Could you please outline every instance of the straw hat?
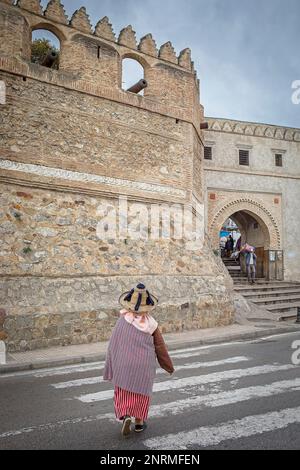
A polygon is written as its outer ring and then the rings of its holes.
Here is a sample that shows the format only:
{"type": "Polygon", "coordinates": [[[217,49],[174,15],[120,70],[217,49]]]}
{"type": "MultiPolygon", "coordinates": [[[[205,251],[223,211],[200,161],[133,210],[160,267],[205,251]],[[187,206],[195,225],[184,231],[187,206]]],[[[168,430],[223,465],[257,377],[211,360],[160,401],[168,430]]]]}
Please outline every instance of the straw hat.
{"type": "Polygon", "coordinates": [[[138,313],[145,312],[145,313],[149,312],[155,308],[158,303],[158,299],[156,297],[149,293],[144,284],[139,284],[130,291],[122,294],[119,299],[121,306],[133,312],[138,313]]]}

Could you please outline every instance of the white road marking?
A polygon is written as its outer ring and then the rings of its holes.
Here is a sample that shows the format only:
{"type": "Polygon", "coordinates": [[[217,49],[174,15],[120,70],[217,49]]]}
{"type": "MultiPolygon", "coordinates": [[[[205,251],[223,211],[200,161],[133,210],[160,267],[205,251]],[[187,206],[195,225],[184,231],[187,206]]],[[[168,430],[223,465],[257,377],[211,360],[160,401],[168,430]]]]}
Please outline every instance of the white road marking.
{"type": "Polygon", "coordinates": [[[190,397],[186,399],[175,401],[157,405],[152,405],[150,409],[150,417],[165,417],[179,414],[191,409],[196,408],[198,411],[204,408],[212,407],[219,407],[251,400],[251,399],[268,397],[284,393],[298,391],[300,390],[300,378],[275,382],[274,383],[258,386],[254,386],[216,393],[211,393],[206,395],[190,397]]]}
{"type": "Polygon", "coordinates": [[[300,333],[299,329],[298,331],[289,332],[278,334],[273,335],[260,338],[257,338],[257,342],[259,340],[265,341],[270,339],[279,338],[285,336],[298,335],[298,337],[300,333]]]}
{"type": "MultiPolygon", "coordinates": [[[[156,392],[175,389],[183,389],[183,388],[212,383],[220,382],[226,380],[237,379],[243,377],[266,374],[274,372],[296,369],[297,366],[290,364],[285,365],[266,365],[243,369],[237,369],[212,373],[206,375],[189,377],[185,378],[168,380],[166,381],[154,384],[153,392],[156,392]]],[[[82,402],[89,403],[111,399],[114,393],[112,389],[95,393],[82,395],[76,398],[82,402]]]]}
{"type": "MultiPolygon", "coordinates": [[[[38,378],[40,378],[57,375],[62,375],[102,369],[105,362],[101,362],[89,363],[78,365],[73,365],[43,369],[38,369],[34,370],[0,374],[0,380],[2,379],[21,376],[32,376],[38,378]]],[[[213,344],[195,347],[191,348],[177,349],[169,352],[170,356],[177,358],[183,358],[196,356],[197,351],[216,349],[225,346],[229,346],[251,344],[261,341],[264,341],[273,338],[292,335],[299,335],[299,330],[294,332],[288,332],[260,338],[247,340],[243,340],[213,344]]]]}
{"type": "Polygon", "coordinates": [[[217,348],[225,346],[246,344],[252,342],[249,340],[246,341],[240,341],[228,342],[213,344],[200,346],[189,348],[178,349],[169,352],[170,356],[176,356],[179,354],[205,350],[213,348],[217,348]]]}
{"type": "Polygon", "coordinates": [[[209,350],[205,351],[201,351],[197,350],[198,351],[187,353],[173,354],[169,354],[172,358],[173,359],[180,359],[193,357],[200,356],[208,355],[210,352],[209,350]]]}
{"type": "Polygon", "coordinates": [[[14,377],[18,377],[31,376],[35,378],[42,378],[51,376],[72,374],[84,372],[88,371],[99,370],[103,369],[105,362],[101,361],[102,362],[97,362],[78,365],[72,365],[43,369],[39,369],[27,371],[0,374],[0,379],[2,379],[14,377]]]}
{"type": "MultiPolygon", "coordinates": [[[[171,357],[176,357],[179,355],[190,352],[195,352],[204,350],[208,350],[213,348],[216,349],[220,347],[226,346],[230,346],[252,344],[272,338],[279,338],[285,336],[295,335],[299,335],[299,330],[294,332],[289,332],[277,334],[270,336],[262,337],[254,339],[244,340],[240,340],[228,342],[219,343],[200,346],[195,347],[191,348],[177,349],[169,353],[171,357]]],[[[188,357],[190,356],[185,356],[188,357]]]]}
{"type": "MultiPolygon", "coordinates": [[[[63,366],[55,367],[44,369],[38,369],[34,370],[0,374],[0,379],[15,377],[31,376],[35,378],[43,378],[53,376],[65,375],[78,373],[92,371],[100,371],[105,366],[105,360],[100,362],[96,362],[83,364],[79,364],[63,366]]],[[[185,353],[171,352],[170,355],[176,359],[187,358],[199,355],[199,347],[195,348],[180,350],[178,351],[185,351],[185,353]]]]}
{"type": "Polygon", "coordinates": [[[0,434],[0,439],[2,439],[24,434],[35,432],[39,432],[51,430],[67,425],[86,423],[100,420],[109,419],[111,420],[115,416],[111,413],[107,414],[75,418],[65,419],[67,420],[58,421],[51,423],[47,423],[39,425],[35,425],[24,428],[17,430],[13,430],[4,432],[0,434]]]}
{"type": "MultiPolygon", "coordinates": [[[[44,369],[38,369],[34,370],[0,374],[0,379],[15,377],[30,376],[37,378],[43,378],[51,376],[65,375],[70,374],[96,370],[101,370],[105,364],[105,360],[100,362],[94,362],[90,363],[73,365],[61,366],[44,369]]],[[[170,356],[178,359],[183,358],[187,358],[199,355],[198,351],[207,350],[208,353],[211,348],[217,348],[223,346],[238,344],[244,344],[248,342],[223,343],[206,346],[202,346],[191,348],[179,349],[169,352],[170,356]]]]}
{"type": "Polygon", "coordinates": [[[42,378],[50,376],[59,375],[71,374],[85,372],[94,371],[103,369],[104,365],[105,365],[105,361],[101,361],[101,362],[92,363],[84,365],[78,366],[80,365],[70,367],[66,367],[59,370],[55,369],[44,371],[39,372],[34,375],[34,377],[38,378],[42,378]]]}
{"type": "MultiPolygon", "coordinates": [[[[251,358],[243,356],[233,357],[218,361],[201,362],[197,362],[178,366],[176,366],[176,371],[183,370],[187,370],[212,367],[249,361],[251,358]]],[[[90,377],[88,378],[78,379],[71,381],[62,382],[53,384],[50,385],[57,389],[64,389],[74,387],[78,387],[86,385],[99,384],[105,382],[102,377],[90,377]]],[[[166,374],[165,370],[159,369],[156,374],[166,374]]]]}
{"type": "MultiPolygon", "coordinates": [[[[237,363],[250,361],[252,358],[244,356],[235,356],[237,357],[232,357],[221,360],[202,362],[197,362],[189,364],[181,365],[175,365],[175,371],[183,370],[188,369],[200,368],[202,367],[204,368],[222,366],[228,364],[235,364],[237,363]]],[[[166,371],[160,370],[160,373],[164,373],[166,371]]]]}
{"type": "MultiPolygon", "coordinates": [[[[267,385],[255,386],[217,393],[210,394],[199,396],[191,397],[187,399],[151,406],[150,411],[150,419],[159,418],[171,416],[186,412],[188,410],[195,408],[199,411],[205,408],[221,407],[226,405],[233,404],[257,398],[267,397],[300,390],[300,377],[298,379],[274,382],[267,385]]],[[[107,413],[102,415],[72,418],[56,422],[30,426],[26,428],[22,428],[17,430],[6,431],[0,435],[0,439],[3,439],[29,433],[47,431],[68,425],[73,425],[98,421],[103,420],[108,420],[114,423],[117,422],[114,413],[107,413]]]]}
{"type": "Polygon", "coordinates": [[[283,429],[294,423],[300,423],[300,407],[296,407],[258,415],[248,416],[244,418],[226,422],[216,425],[201,427],[192,430],[161,436],[154,438],[146,439],[143,443],[146,447],[155,450],[182,450],[191,448],[195,446],[205,447],[217,445],[224,441],[248,437],[274,431],[279,429],[283,429]]]}

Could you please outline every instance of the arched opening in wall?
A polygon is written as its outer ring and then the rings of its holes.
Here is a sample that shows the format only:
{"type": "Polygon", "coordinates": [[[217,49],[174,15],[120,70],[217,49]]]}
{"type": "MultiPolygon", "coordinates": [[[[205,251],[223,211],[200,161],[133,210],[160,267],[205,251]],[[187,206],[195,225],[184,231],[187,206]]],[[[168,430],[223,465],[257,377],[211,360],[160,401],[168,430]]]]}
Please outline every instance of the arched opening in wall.
{"type": "Polygon", "coordinates": [[[44,29],[37,29],[32,32],[31,51],[31,62],[53,69],[58,70],[59,66],[60,46],[60,40],[55,34],[48,30],[44,29]]]}
{"type": "Polygon", "coordinates": [[[143,66],[136,60],[131,58],[124,58],[122,61],[122,89],[126,91],[130,91],[140,95],[144,95],[144,88],[141,88],[141,86],[133,87],[138,83],[145,80],[144,75],[145,75],[143,66]]]}
{"type": "Polygon", "coordinates": [[[219,232],[219,240],[221,253],[223,261],[230,267],[230,271],[233,277],[237,277],[242,273],[246,274],[246,259],[247,253],[243,252],[238,257],[237,253],[241,251],[246,244],[255,248],[256,260],[256,277],[261,278],[266,276],[265,259],[265,253],[268,249],[270,245],[270,234],[267,226],[261,218],[250,211],[242,210],[232,214],[223,224],[219,232]]]}

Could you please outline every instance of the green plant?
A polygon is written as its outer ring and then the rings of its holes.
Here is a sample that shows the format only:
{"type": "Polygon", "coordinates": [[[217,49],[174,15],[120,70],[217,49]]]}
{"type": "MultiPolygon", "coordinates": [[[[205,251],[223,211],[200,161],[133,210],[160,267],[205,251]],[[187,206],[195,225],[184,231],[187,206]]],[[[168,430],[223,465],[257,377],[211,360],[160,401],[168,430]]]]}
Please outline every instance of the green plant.
{"type": "Polygon", "coordinates": [[[32,249],[30,247],[26,247],[23,249],[23,253],[26,254],[28,254],[32,252],[32,249]]]}
{"type": "Polygon", "coordinates": [[[59,57],[59,50],[49,41],[51,40],[44,38],[40,38],[42,39],[36,39],[32,42],[31,55],[31,62],[41,64],[47,55],[50,51],[54,51],[58,53],[58,57],[55,61],[51,67],[51,68],[56,69],[58,69],[59,57]]]}

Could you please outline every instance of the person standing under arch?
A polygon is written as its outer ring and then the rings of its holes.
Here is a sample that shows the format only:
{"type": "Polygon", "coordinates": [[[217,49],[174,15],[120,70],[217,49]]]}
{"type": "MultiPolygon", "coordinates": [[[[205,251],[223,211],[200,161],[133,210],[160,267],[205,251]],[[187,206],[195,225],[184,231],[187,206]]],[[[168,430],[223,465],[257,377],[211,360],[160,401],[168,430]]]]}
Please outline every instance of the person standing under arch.
{"type": "Polygon", "coordinates": [[[226,253],[227,257],[230,257],[233,252],[234,246],[234,241],[232,235],[229,235],[229,237],[226,243],[226,253]]]}
{"type": "Polygon", "coordinates": [[[249,251],[246,254],[246,264],[247,270],[248,282],[252,284],[255,284],[256,280],[256,267],[257,257],[255,253],[255,248],[251,247],[249,251]]]}

